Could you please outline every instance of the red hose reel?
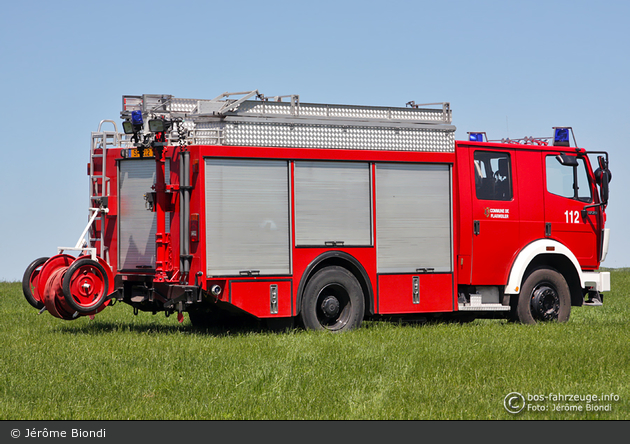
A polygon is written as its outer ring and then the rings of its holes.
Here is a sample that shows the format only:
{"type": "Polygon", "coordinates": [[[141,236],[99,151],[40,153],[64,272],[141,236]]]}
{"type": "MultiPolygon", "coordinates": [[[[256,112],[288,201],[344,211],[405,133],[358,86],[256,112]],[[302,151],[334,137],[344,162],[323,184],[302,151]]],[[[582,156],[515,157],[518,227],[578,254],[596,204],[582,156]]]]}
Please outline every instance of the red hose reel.
{"type": "Polygon", "coordinates": [[[32,306],[42,311],[47,311],[54,316],[66,320],[72,320],[82,316],[92,316],[104,309],[111,301],[107,299],[113,280],[113,275],[109,266],[104,260],[98,257],[94,259],[91,255],[84,255],[77,257],[66,254],[59,254],[49,258],[40,258],[33,261],[25,271],[22,283],[24,296],[32,306]]]}
{"type": "Polygon", "coordinates": [[[85,236],[99,214],[108,212],[108,208],[101,207],[97,208],[90,208],[91,216],[87,225],[77,242],[75,247],[59,247],[57,255],[49,258],[45,257],[39,258],[32,262],[25,271],[22,282],[23,293],[28,302],[41,313],[46,310],[55,317],[67,320],[72,320],[82,316],[92,316],[101,311],[111,302],[108,297],[113,281],[113,276],[110,266],[96,254],[96,248],[86,246],[85,236]],[[61,253],[66,250],[79,251],[79,257],[61,253]]]}

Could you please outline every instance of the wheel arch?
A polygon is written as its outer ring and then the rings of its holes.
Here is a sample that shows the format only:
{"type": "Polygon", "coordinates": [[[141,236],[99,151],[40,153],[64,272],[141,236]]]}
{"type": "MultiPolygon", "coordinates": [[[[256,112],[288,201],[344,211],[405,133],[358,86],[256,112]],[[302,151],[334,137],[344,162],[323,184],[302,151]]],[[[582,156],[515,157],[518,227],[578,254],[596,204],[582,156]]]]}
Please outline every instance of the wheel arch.
{"type": "Polygon", "coordinates": [[[306,268],[301,278],[299,283],[296,301],[296,314],[300,314],[303,295],[307,284],[311,277],[320,270],[329,266],[339,266],[344,268],[351,272],[358,281],[362,289],[365,302],[365,314],[374,314],[374,295],[372,285],[365,269],[361,263],[350,254],[340,251],[328,251],[315,258],[306,268]]]}
{"type": "Polygon", "coordinates": [[[524,248],[519,254],[513,264],[509,275],[508,282],[505,288],[505,294],[518,294],[526,278],[535,270],[541,268],[550,268],[555,270],[561,274],[565,279],[569,288],[571,296],[571,305],[576,306],[581,306],[583,302],[583,290],[585,287],[583,275],[578,261],[574,254],[565,246],[557,241],[549,239],[542,239],[533,242],[524,248]]]}

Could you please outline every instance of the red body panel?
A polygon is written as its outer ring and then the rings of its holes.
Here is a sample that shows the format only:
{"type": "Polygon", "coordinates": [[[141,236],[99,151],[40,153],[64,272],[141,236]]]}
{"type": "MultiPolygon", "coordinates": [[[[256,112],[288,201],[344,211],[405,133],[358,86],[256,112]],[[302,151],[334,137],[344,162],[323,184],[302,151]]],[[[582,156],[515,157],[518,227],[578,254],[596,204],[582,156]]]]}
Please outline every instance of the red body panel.
{"type": "Polygon", "coordinates": [[[369,279],[369,283],[373,289],[376,289],[376,249],[372,247],[340,248],[331,249],[323,248],[314,248],[301,247],[293,249],[293,268],[294,290],[294,299],[297,304],[299,286],[303,275],[308,270],[309,266],[315,262],[317,258],[330,251],[339,251],[347,254],[358,261],[364,269],[369,279]]]}
{"type": "MultiPolygon", "coordinates": [[[[544,158],[559,152],[550,148],[487,143],[457,142],[455,153],[325,149],[241,147],[225,146],[190,146],[191,178],[190,212],[198,216],[198,230],[196,241],[190,242],[191,268],[185,285],[198,283],[206,291],[216,284],[223,288],[218,298],[260,318],[296,316],[299,312],[300,292],[308,273],[322,256],[332,251],[342,252],[360,265],[373,299],[368,311],[378,314],[448,312],[457,310],[458,285],[502,286],[506,284],[513,263],[519,252],[529,243],[545,237],[545,223],[552,223],[552,238],[566,245],[574,252],[584,269],[595,269],[598,265],[598,245],[603,216],[598,210],[586,222],[568,223],[566,214],[581,211],[586,203],[560,197],[546,191],[544,158]],[[290,216],[291,223],[290,276],[218,276],[206,277],[206,224],[204,159],[209,157],[256,159],[281,159],[289,162],[290,216]],[[375,162],[447,163],[452,169],[452,273],[377,274],[375,162]],[[372,245],[360,247],[296,247],[295,224],[294,163],[298,160],[324,160],[369,162],[372,182],[372,245]],[[511,161],[512,196],[509,200],[496,201],[479,198],[475,190],[475,152],[496,152],[509,154],[511,161]],[[270,285],[277,285],[278,296],[277,313],[270,313],[270,285]],[[419,279],[419,301],[414,300],[414,275],[419,279]]],[[[164,239],[165,244],[159,253],[163,258],[158,267],[167,282],[179,282],[178,267],[180,251],[179,238],[180,229],[179,164],[180,148],[170,147],[164,149],[164,157],[170,160],[170,184],[165,188],[170,200],[160,201],[160,207],[167,218],[171,211],[170,233],[162,233],[164,225],[160,223],[157,237],[164,239]]],[[[104,225],[106,256],[113,269],[118,270],[117,164],[122,158],[120,149],[111,149],[106,157],[110,192],[109,209],[104,225]]],[[[597,198],[595,185],[591,183],[595,202],[597,198]]]]}
{"type": "Polygon", "coordinates": [[[378,314],[397,314],[443,312],[449,312],[455,310],[455,297],[453,285],[453,274],[443,274],[395,275],[378,275],[378,314]],[[413,280],[415,276],[419,281],[418,302],[414,304],[414,285],[413,280]]]}
{"type": "Polygon", "coordinates": [[[292,295],[292,281],[288,280],[274,280],[266,279],[250,280],[234,280],[230,281],[230,285],[229,294],[231,303],[249,313],[261,318],[274,317],[285,317],[292,316],[293,312],[292,295]],[[273,284],[277,286],[277,298],[278,302],[277,313],[270,314],[270,288],[273,284]]]}

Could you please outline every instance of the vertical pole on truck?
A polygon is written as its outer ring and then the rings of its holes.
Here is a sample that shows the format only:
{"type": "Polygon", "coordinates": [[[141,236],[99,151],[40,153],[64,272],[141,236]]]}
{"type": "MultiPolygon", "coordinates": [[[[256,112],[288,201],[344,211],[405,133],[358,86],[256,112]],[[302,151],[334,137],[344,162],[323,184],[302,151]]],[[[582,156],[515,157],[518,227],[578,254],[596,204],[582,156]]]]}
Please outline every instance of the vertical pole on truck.
{"type": "Polygon", "coordinates": [[[191,259],[189,246],[190,242],[190,188],[190,154],[184,145],[180,149],[180,262],[181,282],[186,283],[190,269],[190,263],[191,259]]]}
{"type": "Polygon", "coordinates": [[[179,148],[179,227],[179,249],[180,259],[179,263],[180,279],[180,284],[187,284],[192,258],[190,254],[190,197],[192,188],[190,182],[190,153],[187,146],[186,131],[183,121],[179,120],[176,124],[177,126],[177,136],[179,148]]]}
{"type": "Polygon", "coordinates": [[[156,180],[155,184],[156,200],[156,268],[155,281],[162,282],[168,279],[167,273],[168,269],[167,260],[168,262],[168,235],[166,232],[166,195],[165,172],[165,161],[163,157],[163,146],[154,146],[154,150],[156,166],[156,180]]]}

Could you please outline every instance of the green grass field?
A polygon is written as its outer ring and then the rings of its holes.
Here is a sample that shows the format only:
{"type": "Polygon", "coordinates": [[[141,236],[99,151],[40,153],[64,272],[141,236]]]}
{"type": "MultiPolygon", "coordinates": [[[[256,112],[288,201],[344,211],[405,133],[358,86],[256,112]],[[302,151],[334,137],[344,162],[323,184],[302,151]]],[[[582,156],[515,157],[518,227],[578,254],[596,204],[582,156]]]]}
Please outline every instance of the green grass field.
{"type": "Polygon", "coordinates": [[[465,419],[600,419],[609,420],[630,419],[630,270],[612,270],[612,291],[606,294],[603,307],[574,307],[569,323],[526,326],[499,320],[478,320],[465,324],[433,322],[424,325],[366,321],[361,329],[345,334],[316,333],[297,329],[280,334],[256,328],[216,331],[195,330],[187,319],[180,325],[174,316],[143,314],[134,317],[132,308],[122,303],[103,311],[92,321],[86,318],[68,322],[37,313],[23,298],[20,284],[0,282],[0,420],[68,420],[291,419],[368,420],[465,419]],[[578,395],[576,400],[556,402],[552,399],[531,402],[518,414],[507,413],[503,399],[511,392],[519,392],[525,397],[537,395],[578,395]],[[609,400],[588,403],[585,397],[612,395],[609,400]],[[593,412],[592,407],[607,409],[593,412]]]}

